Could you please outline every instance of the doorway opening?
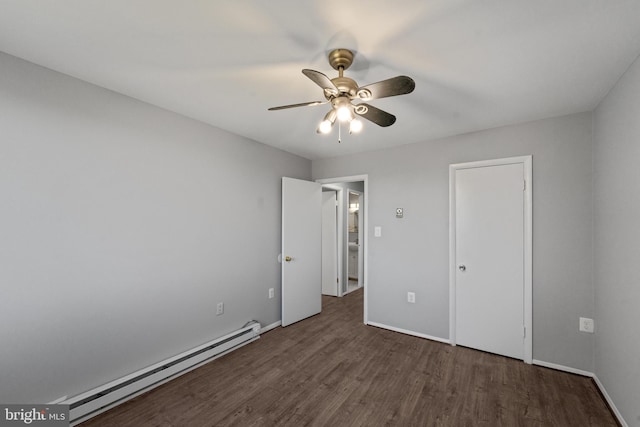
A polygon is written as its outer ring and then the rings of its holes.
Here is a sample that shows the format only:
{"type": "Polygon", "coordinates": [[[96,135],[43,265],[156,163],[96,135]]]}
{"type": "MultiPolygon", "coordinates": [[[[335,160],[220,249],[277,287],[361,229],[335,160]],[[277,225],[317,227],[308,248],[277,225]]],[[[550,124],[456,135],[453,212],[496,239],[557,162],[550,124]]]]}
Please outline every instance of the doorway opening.
{"type": "MultiPolygon", "coordinates": [[[[359,289],[364,288],[364,322],[367,322],[367,269],[368,241],[367,234],[368,214],[367,210],[368,200],[368,175],[363,175],[315,180],[321,185],[327,201],[331,198],[326,193],[335,194],[336,206],[335,234],[335,255],[328,251],[330,259],[323,259],[323,273],[330,274],[335,271],[335,288],[326,288],[330,282],[323,280],[323,294],[340,297],[359,289]],[[335,263],[335,270],[331,265],[335,263]]],[[[323,212],[329,212],[326,208],[323,212]]]]}

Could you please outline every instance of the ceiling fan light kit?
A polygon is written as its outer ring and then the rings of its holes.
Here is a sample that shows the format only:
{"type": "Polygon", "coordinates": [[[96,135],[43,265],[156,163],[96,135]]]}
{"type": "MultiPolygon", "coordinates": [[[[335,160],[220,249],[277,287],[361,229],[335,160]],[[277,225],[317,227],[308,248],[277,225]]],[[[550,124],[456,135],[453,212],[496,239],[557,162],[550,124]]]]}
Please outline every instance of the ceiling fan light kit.
{"type": "Polygon", "coordinates": [[[366,101],[411,93],[415,87],[414,80],[406,76],[399,76],[361,87],[353,79],[344,76],[344,71],[350,67],[353,62],[354,56],[353,52],[347,49],[334,49],[328,55],[329,64],[339,73],[338,77],[331,79],[324,74],[315,70],[303,69],[302,73],[323,89],[323,95],[327,101],[315,101],[269,108],[270,111],[306,106],[316,106],[330,103],[332,107],[318,126],[317,133],[326,134],[330,132],[335,122],[349,123],[349,133],[358,133],[364,125],[356,116],[362,117],[382,127],[391,126],[397,120],[394,115],[365,103],[354,104],[353,101],[366,101]]]}

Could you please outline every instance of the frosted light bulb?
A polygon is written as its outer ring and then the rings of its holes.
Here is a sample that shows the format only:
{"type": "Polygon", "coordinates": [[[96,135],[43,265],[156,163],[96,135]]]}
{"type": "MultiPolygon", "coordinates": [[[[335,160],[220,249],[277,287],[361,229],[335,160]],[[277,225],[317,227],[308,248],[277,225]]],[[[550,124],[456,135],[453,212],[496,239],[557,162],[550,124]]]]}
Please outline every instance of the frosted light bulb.
{"type": "Polygon", "coordinates": [[[351,112],[349,108],[345,106],[343,106],[337,109],[337,119],[343,122],[347,121],[351,119],[351,112]]]}
{"type": "Polygon", "coordinates": [[[352,119],[350,123],[350,133],[357,133],[361,131],[363,127],[363,123],[360,120],[356,119],[352,119]]]}
{"type": "Polygon", "coordinates": [[[319,125],[318,129],[320,133],[326,134],[330,132],[332,127],[332,125],[331,121],[327,120],[323,120],[319,125]]]}

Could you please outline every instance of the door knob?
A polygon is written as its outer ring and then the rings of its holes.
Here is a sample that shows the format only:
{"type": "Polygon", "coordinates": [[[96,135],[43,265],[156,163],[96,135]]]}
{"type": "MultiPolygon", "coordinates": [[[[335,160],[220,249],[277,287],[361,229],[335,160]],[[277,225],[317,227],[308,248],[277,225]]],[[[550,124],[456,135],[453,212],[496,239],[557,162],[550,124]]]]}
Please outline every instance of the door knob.
{"type": "Polygon", "coordinates": [[[289,256],[285,256],[285,261],[288,262],[292,261],[293,259],[293,258],[289,256]]]}
{"type": "Polygon", "coordinates": [[[460,265],[458,266],[459,270],[464,272],[466,270],[466,266],[464,265],[460,265]]]}

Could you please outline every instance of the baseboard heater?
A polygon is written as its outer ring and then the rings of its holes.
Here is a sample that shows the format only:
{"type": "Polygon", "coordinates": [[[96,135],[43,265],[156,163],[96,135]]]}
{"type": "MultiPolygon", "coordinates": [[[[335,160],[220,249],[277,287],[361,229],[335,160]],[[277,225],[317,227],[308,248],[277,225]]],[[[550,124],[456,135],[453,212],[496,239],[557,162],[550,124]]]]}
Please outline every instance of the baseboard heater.
{"type": "Polygon", "coordinates": [[[82,422],[175,378],[231,351],[258,339],[261,327],[258,322],[253,321],[236,331],[153,365],[114,381],[59,403],[69,405],[70,411],[70,424],[74,426],[82,422]]]}

